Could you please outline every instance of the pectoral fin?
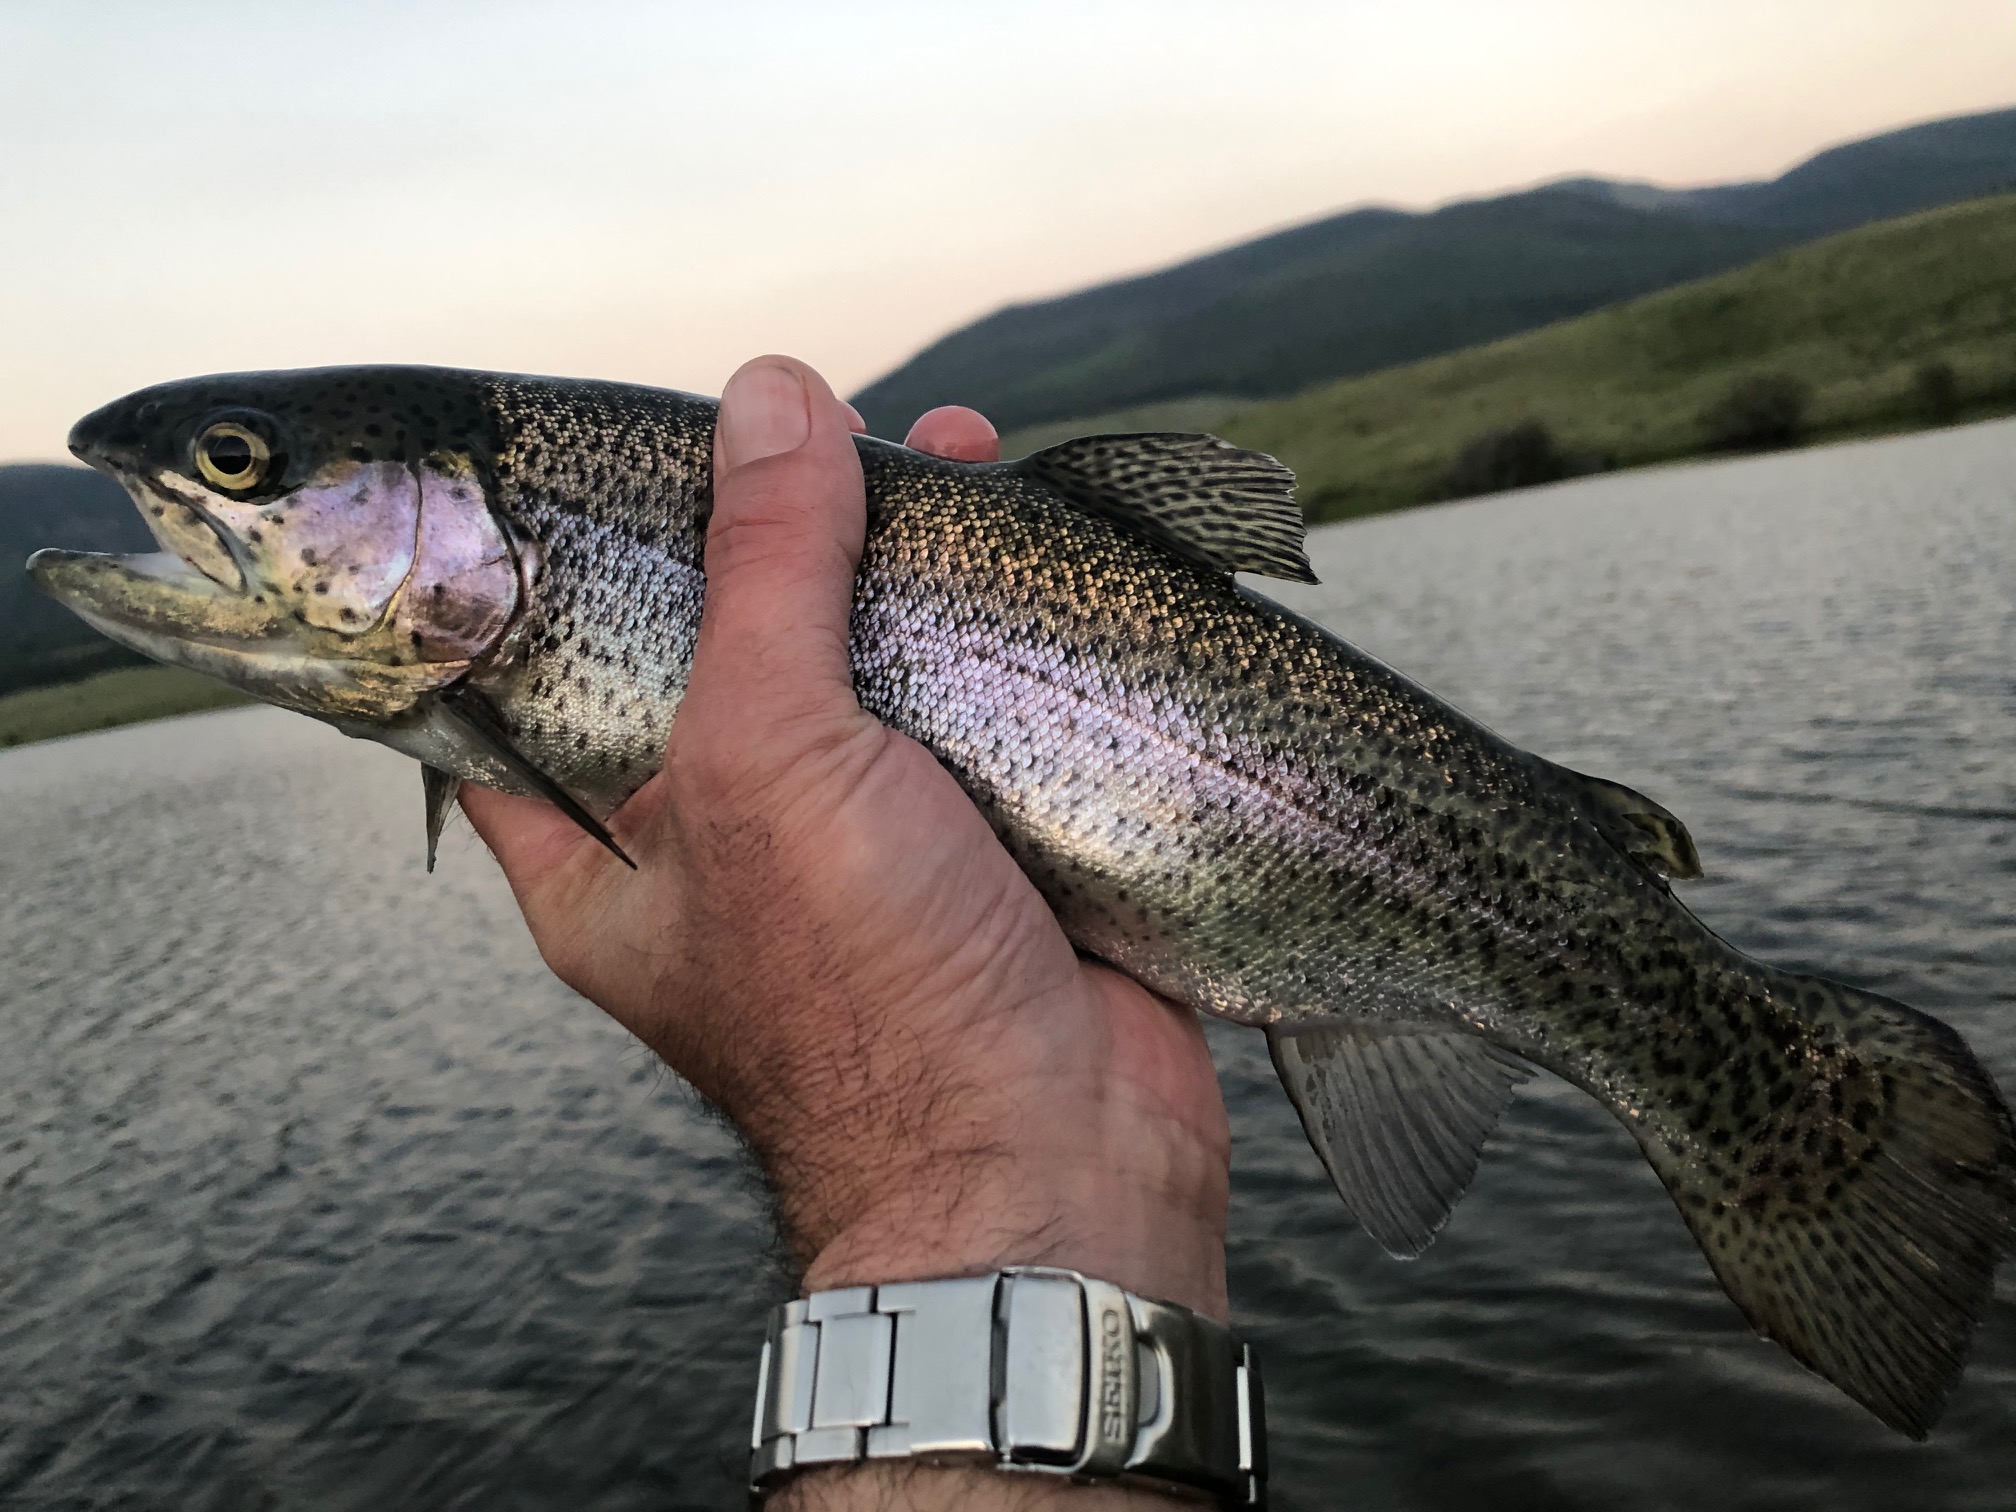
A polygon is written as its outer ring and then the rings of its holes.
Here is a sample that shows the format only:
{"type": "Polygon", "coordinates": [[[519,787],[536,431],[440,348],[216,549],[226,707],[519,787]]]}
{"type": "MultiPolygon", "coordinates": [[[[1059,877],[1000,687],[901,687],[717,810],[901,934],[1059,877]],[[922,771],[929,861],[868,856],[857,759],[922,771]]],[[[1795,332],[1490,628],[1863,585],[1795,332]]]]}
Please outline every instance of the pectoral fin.
{"type": "Polygon", "coordinates": [[[426,861],[427,871],[431,874],[435,869],[439,840],[458,793],[461,779],[423,763],[423,775],[427,844],[426,861]]]}
{"type": "Polygon", "coordinates": [[[1377,1242],[1396,1258],[1414,1258],[1428,1247],[1475,1174],[1483,1145],[1517,1085],[1532,1069],[1473,1035],[1407,1025],[1343,1024],[1294,1031],[1277,1025],[1267,1031],[1272,1059],[1307,1134],[1348,1208],[1377,1242]]]}
{"type": "Polygon", "coordinates": [[[460,727],[479,748],[504,765],[634,871],[636,866],[605,827],[583,805],[517,749],[500,715],[486,697],[466,684],[440,692],[437,700],[444,714],[460,727]]]}

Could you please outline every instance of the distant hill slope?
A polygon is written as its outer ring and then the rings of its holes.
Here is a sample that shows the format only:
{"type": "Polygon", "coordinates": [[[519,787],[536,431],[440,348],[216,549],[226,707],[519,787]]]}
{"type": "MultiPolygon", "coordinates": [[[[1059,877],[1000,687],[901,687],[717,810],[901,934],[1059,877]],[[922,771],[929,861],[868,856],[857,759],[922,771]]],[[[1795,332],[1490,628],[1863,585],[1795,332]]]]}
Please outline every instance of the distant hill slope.
{"type": "Polygon", "coordinates": [[[36,589],[24,569],[25,559],[37,549],[50,546],[99,551],[144,551],[152,549],[151,538],[125,491],[108,477],[79,466],[52,464],[0,464],[0,693],[72,678],[111,667],[139,664],[142,659],[112,644],[36,589]]]}
{"type": "MultiPolygon", "coordinates": [[[[1702,415],[1747,377],[1785,375],[1810,389],[1807,436],[1909,428],[2016,408],[2016,195],[2004,195],[1868,226],[1767,257],[1747,267],[1517,337],[1237,410],[1212,426],[1230,440],[1276,454],[1298,472],[1300,498],[1313,520],[1341,518],[1445,497],[1451,465],[1471,441],[1537,420],[1564,452],[1623,467],[1700,453],[1708,446],[1702,415]],[[1944,367],[1949,378],[1929,385],[1926,373],[1944,367]]],[[[1067,431],[1105,428],[1093,421],[1067,431]]]]}
{"type": "Polygon", "coordinates": [[[1191,396],[1268,397],[1486,342],[1751,261],[1765,252],[1853,226],[2016,186],[2016,109],[1919,125],[1824,151],[1772,181],[1685,190],[1580,178],[1419,214],[1381,208],[1353,210],[1149,274],[998,312],[943,338],[854,397],[873,432],[898,437],[920,411],[942,402],[974,404],[1005,430],[1191,396]]]}

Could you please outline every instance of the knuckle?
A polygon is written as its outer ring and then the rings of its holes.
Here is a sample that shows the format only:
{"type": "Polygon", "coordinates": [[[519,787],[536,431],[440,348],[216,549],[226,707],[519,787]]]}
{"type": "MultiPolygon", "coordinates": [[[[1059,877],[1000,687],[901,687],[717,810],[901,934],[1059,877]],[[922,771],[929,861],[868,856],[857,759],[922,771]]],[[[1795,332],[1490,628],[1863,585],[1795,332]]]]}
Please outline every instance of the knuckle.
{"type": "Polygon", "coordinates": [[[708,574],[740,572],[777,563],[807,560],[821,566],[847,557],[844,541],[858,530],[864,510],[858,478],[849,486],[818,458],[803,452],[750,463],[720,481],[705,543],[708,574]]]}
{"type": "Polygon", "coordinates": [[[747,714],[728,727],[712,726],[683,741],[675,737],[669,748],[665,768],[672,806],[689,819],[704,814],[750,815],[824,804],[837,805],[853,784],[853,774],[870,759],[883,729],[857,710],[781,709],[764,713],[760,726],[747,714]]]}
{"type": "Polygon", "coordinates": [[[742,808],[749,786],[748,763],[738,757],[729,741],[706,738],[679,740],[677,730],[668,751],[664,771],[672,812],[685,822],[710,812],[742,808]]]}
{"type": "Polygon", "coordinates": [[[744,513],[711,526],[705,550],[705,566],[709,586],[751,580],[774,582],[783,587],[794,587],[851,575],[852,566],[843,548],[831,536],[816,530],[802,510],[795,517],[782,512],[744,513]]]}

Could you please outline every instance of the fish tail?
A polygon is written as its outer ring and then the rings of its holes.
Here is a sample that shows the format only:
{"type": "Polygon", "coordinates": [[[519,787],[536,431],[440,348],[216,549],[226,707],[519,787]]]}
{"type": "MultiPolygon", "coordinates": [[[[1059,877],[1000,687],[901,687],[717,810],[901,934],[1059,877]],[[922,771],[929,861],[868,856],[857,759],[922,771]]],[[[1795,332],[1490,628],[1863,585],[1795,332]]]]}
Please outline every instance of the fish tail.
{"type": "Polygon", "coordinates": [[[1724,1022],[1749,1021],[1744,1042],[1689,1080],[1706,1092],[1681,1113],[1627,1118],[1725,1288],[1753,1326],[1898,1430],[1921,1439],[1937,1419],[1964,1363],[1974,1325],[1991,1296],[1995,1268],[2016,1242],[2016,1129],[1994,1082],[1953,1029],[1898,1002],[1823,979],[1754,969],[1730,988],[1747,999],[1724,1022]]]}

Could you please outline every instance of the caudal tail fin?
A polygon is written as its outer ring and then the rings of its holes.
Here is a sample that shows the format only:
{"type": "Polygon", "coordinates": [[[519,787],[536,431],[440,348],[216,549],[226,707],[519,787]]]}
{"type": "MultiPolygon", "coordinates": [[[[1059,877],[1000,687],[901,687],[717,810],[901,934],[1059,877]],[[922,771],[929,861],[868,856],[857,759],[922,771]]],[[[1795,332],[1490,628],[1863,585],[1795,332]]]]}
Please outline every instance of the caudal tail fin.
{"type": "Polygon", "coordinates": [[[1994,1082],[1953,1029],[1897,1002],[1821,979],[1771,973],[1749,997],[1762,1031],[1753,1051],[1715,1069],[1716,1107],[1633,1122],[1636,1133],[1725,1287],[1752,1325],[1895,1428],[1921,1439],[1937,1419],[1963,1365],[1974,1326],[1991,1294],[1994,1269],[2016,1243],[2016,1129],[1994,1082]]]}

